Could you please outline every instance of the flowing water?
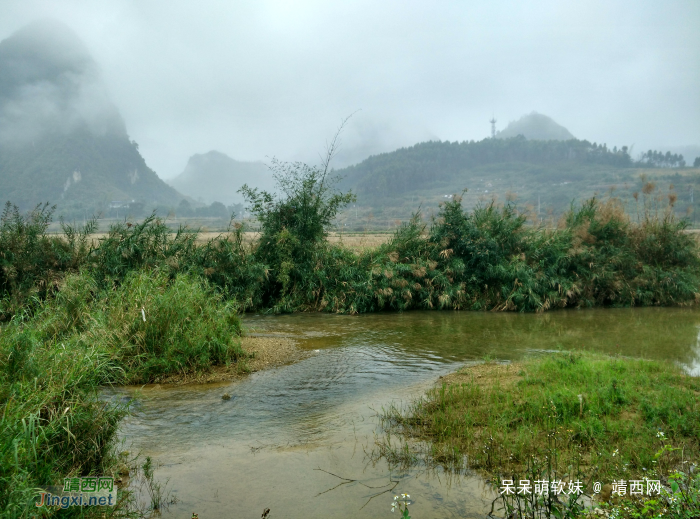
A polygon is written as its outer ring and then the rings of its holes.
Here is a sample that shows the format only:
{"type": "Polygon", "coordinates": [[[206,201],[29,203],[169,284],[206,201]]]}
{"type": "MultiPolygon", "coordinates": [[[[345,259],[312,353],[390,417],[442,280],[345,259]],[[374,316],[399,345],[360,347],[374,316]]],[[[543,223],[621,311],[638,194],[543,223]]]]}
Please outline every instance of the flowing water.
{"type": "Polygon", "coordinates": [[[465,312],[417,312],[355,316],[300,314],[281,316],[248,316],[243,320],[252,333],[292,336],[311,356],[293,364],[256,373],[236,382],[155,389],[119,390],[138,397],[133,414],[125,423],[121,434],[131,449],[156,458],[161,466],[155,475],[161,480],[169,479],[168,489],[178,501],[162,513],[164,517],[190,518],[197,511],[200,519],[259,518],[265,508],[271,508],[270,518],[360,518],[391,517],[390,504],[395,493],[410,493],[412,518],[485,517],[493,497],[491,491],[477,476],[456,478],[437,471],[391,469],[384,461],[370,461],[378,427],[377,412],[390,403],[405,403],[422,394],[439,376],[487,356],[508,361],[559,350],[579,349],[654,359],[671,359],[695,375],[700,375],[700,312],[695,309],[644,308],[549,312],[545,315],[465,312]],[[231,400],[221,400],[224,393],[230,393],[231,400]]]}

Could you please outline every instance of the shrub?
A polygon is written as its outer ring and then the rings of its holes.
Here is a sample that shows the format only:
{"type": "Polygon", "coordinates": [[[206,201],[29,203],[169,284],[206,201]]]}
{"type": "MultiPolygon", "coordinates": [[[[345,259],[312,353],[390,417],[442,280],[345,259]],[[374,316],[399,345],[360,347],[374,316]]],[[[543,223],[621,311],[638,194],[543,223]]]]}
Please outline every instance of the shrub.
{"type": "Polygon", "coordinates": [[[8,202],[0,218],[0,321],[8,319],[21,310],[34,308],[35,302],[43,299],[56,288],[57,283],[66,271],[76,270],[88,253],[88,236],[97,229],[93,220],[80,230],[61,222],[66,239],[46,235],[46,229],[51,221],[54,209],[47,204],[39,205],[26,215],[22,215],[17,207],[8,202]]]}
{"type": "Polygon", "coordinates": [[[101,288],[120,283],[128,273],[136,270],[166,267],[175,272],[181,269],[181,264],[194,254],[197,232],[181,227],[173,237],[164,222],[153,213],[138,224],[118,223],[111,226],[109,232],[90,253],[87,259],[87,266],[101,288]]]}
{"type": "Polygon", "coordinates": [[[292,308],[299,305],[296,293],[309,282],[308,278],[316,260],[323,260],[321,251],[330,228],[339,210],[356,198],[352,194],[335,192],[333,187],[337,180],[330,175],[328,167],[332,151],[321,169],[301,163],[286,163],[273,160],[272,168],[282,196],[276,199],[271,193],[250,188],[245,184],[241,191],[261,225],[261,234],[255,253],[255,259],[269,268],[271,272],[263,303],[282,308],[292,308]],[[291,304],[288,299],[297,300],[291,304]]]}
{"type": "Polygon", "coordinates": [[[208,370],[212,366],[227,364],[246,357],[240,346],[241,325],[235,303],[225,302],[221,294],[211,289],[205,281],[188,274],[179,274],[170,282],[166,273],[141,271],[129,274],[121,287],[105,299],[97,324],[91,327],[80,340],[96,341],[103,346],[124,371],[127,382],[152,382],[172,373],[185,373],[208,370]]]}

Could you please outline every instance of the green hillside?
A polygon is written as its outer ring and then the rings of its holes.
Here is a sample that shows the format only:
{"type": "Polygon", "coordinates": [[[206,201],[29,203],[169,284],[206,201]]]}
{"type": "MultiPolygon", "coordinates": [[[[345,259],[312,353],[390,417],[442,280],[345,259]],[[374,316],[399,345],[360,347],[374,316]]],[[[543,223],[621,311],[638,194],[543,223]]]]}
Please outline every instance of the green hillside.
{"type": "Polygon", "coordinates": [[[61,212],[66,214],[105,211],[112,202],[131,203],[132,200],[146,205],[175,205],[183,198],[177,191],[163,182],[146,164],[135,145],[126,138],[113,135],[97,136],[85,129],[73,131],[69,135],[58,134],[47,135],[32,143],[20,146],[0,145],[0,184],[1,202],[10,201],[23,208],[32,207],[38,203],[47,201],[57,204],[61,212]]]}
{"type": "Polygon", "coordinates": [[[45,201],[58,205],[58,213],[71,216],[109,211],[110,206],[130,206],[140,212],[159,205],[174,206],[184,197],[166,184],[147,166],[136,145],[129,138],[119,111],[110,100],[102,81],[98,67],[83,44],[69,28],[57,22],[44,20],[27,26],[0,43],[0,204],[10,201],[25,210],[45,201]]]}
{"type": "MultiPolygon", "coordinates": [[[[697,169],[656,167],[653,161],[636,162],[631,159],[626,147],[609,149],[605,144],[591,143],[585,140],[549,141],[528,140],[520,136],[514,138],[461,142],[428,142],[371,157],[357,165],[336,172],[343,177],[340,186],[344,189],[352,189],[358,196],[356,207],[350,207],[341,217],[342,227],[392,227],[394,220],[403,220],[420,207],[427,216],[437,211],[438,205],[466,188],[463,203],[467,208],[495,200],[501,202],[512,200],[522,208],[529,208],[538,217],[556,219],[574,202],[586,199],[596,194],[606,195],[611,192],[625,200],[631,213],[640,207],[644,185],[651,181],[655,187],[648,197],[668,196],[670,185],[676,197],[675,210],[684,215],[694,206],[696,197],[690,193],[700,192],[700,175],[697,169]]],[[[682,165],[680,156],[670,158],[668,164],[682,165]]],[[[655,152],[651,156],[667,155],[655,152]]]]}

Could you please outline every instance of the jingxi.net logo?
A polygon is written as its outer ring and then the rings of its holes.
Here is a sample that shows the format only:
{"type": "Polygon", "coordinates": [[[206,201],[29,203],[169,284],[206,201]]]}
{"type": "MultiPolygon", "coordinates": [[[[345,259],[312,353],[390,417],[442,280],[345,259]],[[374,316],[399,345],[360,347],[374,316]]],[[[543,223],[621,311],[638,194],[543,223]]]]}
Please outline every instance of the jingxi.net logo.
{"type": "Polygon", "coordinates": [[[114,485],[114,481],[112,477],[87,477],[79,478],[76,477],[72,478],[65,478],[63,488],[59,487],[49,487],[46,492],[41,492],[36,504],[37,507],[47,507],[56,506],[64,509],[69,507],[78,506],[113,506],[116,504],[117,492],[114,485]]]}

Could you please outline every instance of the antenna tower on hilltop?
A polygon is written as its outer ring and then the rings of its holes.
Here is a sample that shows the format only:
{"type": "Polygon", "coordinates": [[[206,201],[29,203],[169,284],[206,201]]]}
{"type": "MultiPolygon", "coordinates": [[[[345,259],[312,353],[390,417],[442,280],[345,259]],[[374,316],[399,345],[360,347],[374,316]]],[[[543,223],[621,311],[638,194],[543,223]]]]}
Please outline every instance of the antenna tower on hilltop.
{"type": "Polygon", "coordinates": [[[494,138],[495,138],[496,132],[496,126],[495,126],[497,121],[496,120],[492,114],[492,118],[489,122],[491,123],[491,137],[494,138]]]}

